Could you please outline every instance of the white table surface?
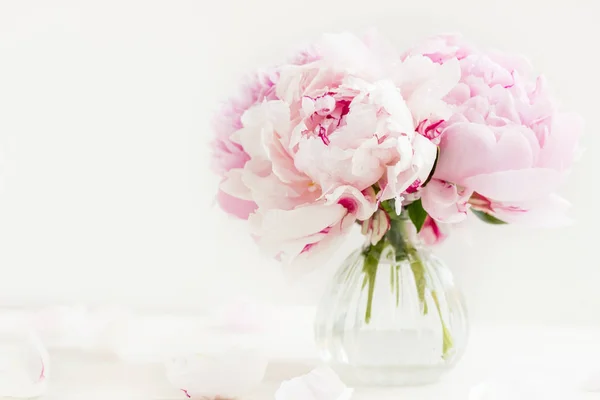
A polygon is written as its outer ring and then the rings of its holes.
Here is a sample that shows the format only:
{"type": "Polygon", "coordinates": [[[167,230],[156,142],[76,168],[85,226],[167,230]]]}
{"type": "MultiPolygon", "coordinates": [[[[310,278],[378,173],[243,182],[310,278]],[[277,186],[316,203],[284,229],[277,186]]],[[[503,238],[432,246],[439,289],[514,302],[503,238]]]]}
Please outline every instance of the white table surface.
{"type": "MultiPolygon", "coordinates": [[[[400,400],[405,399],[428,400],[468,400],[471,387],[487,380],[507,376],[512,380],[525,384],[528,389],[539,393],[525,396],[523,400],[550,399],[565,400],[600,399],[600,393],[585,392],[582,387],[585,380],[600,369],[600,329],[588,328],[500,326],[474,326],[472,331],[469,349],[460,364],[439,383],[427,386],[406,388],[357,388],[353,400],[400,400]]],[[[114,355],[97,353],[86,354],[71,350],[51,350],[53,368],[49,392],[43,399],[50,400],[91,400],[184,399],[183,395],[169,386],[161,365],[153,363],[125,363],[114,355]]],[[[241,400],[254,400],[273,399],[273,394],[282,380],[307,372],[317,364],[311,344],[281,340],[274,348],[273,359],[270,365],[263,386],[241,400]],[[286,351],[277,353],[277,345],[286,351]]],[[[499,400],[522,400],[516,396],[499,400]]]]}

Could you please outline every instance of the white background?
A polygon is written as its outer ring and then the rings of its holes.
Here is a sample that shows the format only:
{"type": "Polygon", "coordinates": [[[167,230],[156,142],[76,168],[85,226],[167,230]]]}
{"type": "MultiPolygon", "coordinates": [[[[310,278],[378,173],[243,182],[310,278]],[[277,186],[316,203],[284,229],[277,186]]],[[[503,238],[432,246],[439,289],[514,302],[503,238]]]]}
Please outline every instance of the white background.
{"type": "MultiPolygon", "coordinates": [[[[435,32],[460,32],[477,43],[529,56],[538,70],[546,74],[566,109],[580,111],[587,121],[586,152],[562,192],[573,204],[574,226],[560,230],[534,231],[511,227],[491,227],[473,223],[473,228],[457,234],[438,251],[452,267],[468,298],[472,320],[559,324],[600,324],[600,255],[598,251],[598,167],[596,125],[600,86],[596,40],[600,35],[597,0],[504,0],[496,3],[477,0],[429,1],[355,0],[84,1],[0,1],[0,305],[30,305],[48,302],[93,303],[201,309],[241,294],[269,301],[314,303],[318,292],[285,283],[275,262],[261,258],[245,231],[245,225],[226,217],[212,203],[218,180],[208,168],[210,118],[219,101],[233,93],[240,78],[251,69],[282,59],[303,42],[326,32],[377,27],[399,45],[406,45],[435,32]]],[[[328,269],[361,241],[355,235],[328,269]]]]}

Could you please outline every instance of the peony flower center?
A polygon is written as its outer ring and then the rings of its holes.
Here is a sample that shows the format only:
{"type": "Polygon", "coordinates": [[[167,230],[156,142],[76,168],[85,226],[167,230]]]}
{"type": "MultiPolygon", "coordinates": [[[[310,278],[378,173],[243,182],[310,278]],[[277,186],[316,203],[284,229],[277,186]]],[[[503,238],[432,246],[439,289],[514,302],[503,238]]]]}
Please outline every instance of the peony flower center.
{"type": "Polygon", "coordinates": [[[315,99],[315,112],[320,116],[326,116],[330,114],[335,108],[336,104],[334,97],[328,94],[328,95],[321,96],[315,99]]]}
{"type": "Polygon", "coordinates": [[[329,92],[321,96],[316,97],[304,96],[303,101],[303,110],[305,114],[305,121],[306,129],[302,133],[305,135],[319,137],[325,145],[329,145],[330,141],[329,137],[337,128],[345,123],[345,117],[349,112],[349,108],[350,100],[342,99],[336,99],[335,93],[329,92]]]}
{"type": "Polygon", "coordinates": [[[446,121],[440,120],[433,122],[427,119],[425,119],[418,124],[416,131],[422,135],[430,140],[433,140],[437,138],[441,135],[443,128],[441,125],[446,121]]]}

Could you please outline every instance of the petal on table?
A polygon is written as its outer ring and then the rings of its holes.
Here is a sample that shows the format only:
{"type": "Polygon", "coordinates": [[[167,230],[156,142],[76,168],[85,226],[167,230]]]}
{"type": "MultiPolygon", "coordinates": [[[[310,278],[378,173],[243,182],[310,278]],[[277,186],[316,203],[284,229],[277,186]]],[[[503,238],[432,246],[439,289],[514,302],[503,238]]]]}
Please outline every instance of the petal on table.
{"type": "Polygon", "coordinates": [[[226,399],[239,397],[247,393],[259,385],[263,379],[268,362],[264,354],[257,350],[233,348],[222,352],[211,354],[188,354],[171,358],[166,364],[166,372],[169,382],[175,387],[183,391],[189,398],[208,399],[219,398],[226,399]]]}
{"type": "Polygon", "coordinates": [[[46,392],[49,369],[49,357],[47,352],[37,335],[32,332],[26,332],[9,328],[0,330],[0,398],[7,398],[26,399],[40,396],[46,392]]]}

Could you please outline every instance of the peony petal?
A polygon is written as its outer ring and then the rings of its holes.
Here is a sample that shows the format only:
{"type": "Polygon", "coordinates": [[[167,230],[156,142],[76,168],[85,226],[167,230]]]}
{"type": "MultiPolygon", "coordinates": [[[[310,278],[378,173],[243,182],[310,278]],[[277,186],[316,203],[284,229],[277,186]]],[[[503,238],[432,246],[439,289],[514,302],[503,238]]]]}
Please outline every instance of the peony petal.
{"type": "Polygon", "coordinates": [[[452,105],[459,105],[465,102],[471,97],[470,88],[467,84],[463,83],[459,83],[453,88],[445,98],[445,101],[452,105]]]}
{"type": "Polygon", "coordinates": [[[335,131],[330,137],[331,145],[340,147],[345,149],[357,147],[366,140],[373,138],[376,131],[377,122],[376,109],[370,105],[357,103],[350,106],[350,110],[346,117],[346,125],[335,131]]]}
{"type": "Polygon", "coordinates": [[[434,179],[423,188],[421,200],[423,207],[431,217],[440,222],[449,223],[458,223],[465,219],[467,215],[467,208],[466,203],[472,192],[459,193],[456,185],[434,179]]]}
{"type": "Polygon", "coordinates": [[[303,174],[298,171],[295,167],[293,158],[286,150],[283,145],[279,140],[275,140],[268,149],[269,157],[273,174],[277,176],[283,183],[290,183],[304,181],[308,181],[308,178],[303,174]]]}
{"type": "Polygon", "coordinates": [[[413,149],[413,144],[408,136],[401,136],[396,139],[396,147],[397,151],[400,156],[399,160],[394,166],[395,171],[399,173],[405,171],[410,168],[413,162],[413,158],[414,154],[413,149]]]}
{"type": "Polygon", "coordinates": [[[556,170],[541,168],[533,168],[529,169],[504,171],[486,174],[477,175],[463,180],[462,184],[476,192],[486,197],[496,201],[507,202],[518,202],[538,199],[546,196],[556,190],[561,181],[561,174],[556,170]]]}
{"type": "Polygon", "coordinates": [[[432,117],[432,115],[438,118],[445,119],[451,115],[446,103],[441,100],[445,96],[455,87],[459,80],[461,72],[459,64],[457,60],[453,59],[441,65],[434,64],[434,73],[429,76],[423,83],[414,90],[408,99],[408,103],[415,121],[421,121],[432,117]]]}
{"type": "Polygon", "coordinates": [[[249,156],[242,150],[241,146],[232,142],[228,139],[218,139],[213,142],[213,152],[211,162],[211,166],[214,171],[221,175],[233,168],[243,168],[244,164],[249,160],[249,156]]]}
{"type": "Polygon", "coordinates": [[[400,159],[398,163],[387,168],[383,189],[380,195],[380,200],[386,200],[399,197],[418,179],[424,182],[429,177],[437,156],[437,146],[422,135],[416,134],[411,146],[407,141],[398,140],[398,149],[400,153],[400,159]],[[406,162],[407,158],[411,162],[406,162]]]}
{"type": "Polygon", "coordinates": [[[251,190],[247,187],[242,178],[245,173],[244,169],[239,169],[235,168],[237,169],[232,169],[225,174],[225,179],[220,185],[220,190],[226,194],[233,197],[243,200],[252,201],[253,199],[251,192],[251,190]]]}
{"type": "MultiPolygon", "coordinates": [[[[272,173],[266,176],[261,176],[253,172],[250,168],[246,168],[242,175],[243,184],[250,189],[252,198],[261,208],[265,207],[288,208],[290,200],[298,197],[302,194],[297,191],[295,186],[283,184],[279,178],[272,173]]],[[[307,184],[304,186],[305,190],[308,186],[307,184]]],[[[248,164],[253,163],[252,159],[248,164]]]]}
{"type": "MultiPolygon", "coordinates": [[[[347,210],[342,206],[338,204],[327,205],[323,204],[309,204],[311,205],[302,206],[292,210],[279,210],[275,209],[266,211],[263,216],[259,228],[254,230],[261,238],[261,240],[281,242],[288,240],[302,238],[319,232],[326,228],[336,224],[347,214],[347,210]]],[[[253,216],[248,220],[253,221],[253,216]]]]}
{"type": "Polygon", "coordinates": [[[404,98],[410,99],[415,91],[432,76],[436,74],[437,65],[433,63],[430,59],[421,55],[415,55],[407,58],[399,65],[393,78],[394,83],[401,88],[401,92],[404,98]]]}
{"type": "Polygon", "coordinates": [[[49,355],[35,332],[29,332],[13,327],[7,329],[3,326],[0,332],[0,398],[29,399],[38,397],[46,392],[50,370],[49,355]]]}
{"type": "Polygon", "coordinates": [[[377,209],[377,203],[373,202],[360,191],[352,186],[345,185],[337,188],[331,193],[325,196],[328,204],[339,204],[345,207],[348,213],[355,215],[357,219],[362,221],[370,218],[377,209]]]}
{"type": "Polygon", "coordinates": [[[440,156],[438,160],[434,177],[438,179],[455,183],[460,183],[466,178],[478,174],[485,165],[487,165],[488,157],[496,143],[496,138],[492,131],[487,127],[479,124],[469,123],[457,123],[452,125],[444,131],[440,145],[440,156]]]}
{"type": "Polygon", "coordinates": [[[582,119],[579,115],[564,113],[556,115],[553,121],[551,129],[551,133],[546,140],[542,149],[541,148],[538,164],[540,167],[553,168],[562,171],[568,170],[572,164],[577,154],[579,140],[582,133],[584,124],[582,119]]]}
{"type": "Polygon", "coordinates": [[[423,190],[424,197],[426,197],[428,202],[434,203],[438,204],[442,206],[448,206],[456,203],[458,199],[458,193],[456,185],[446,182],[435,179],[433,179],[423,190]]]}
{"type": "Polygon", "coordinates": [[[261,351],[250,349],[232,348],[222,352],[211,354],[185,354],[171,358],[166,364],[166,372],[169,382],[176,388],[183,391],[191,398],[234,398],[246,394],[260,384],[263,379],[268,362],[266,357],[261,351]]]}
{"type": "Polygon", "coordinates": [[[395,123],[394,129],[397,132],[411,135],[414,131],[414,124],[413,119],[414,117],[399,90],[391,80],[380,80],[375,83],[370,95],[370,101],[383,107],[390,115],[395,123]]]}
{"type": "Polygon", "coordinates": [[[500,139],[496,140],[496,134],[487,126],[471,123],[455,123],[444,131],[440,147],[440,157],[437,164],[435,178],[467,186],[466,179],[476,175],[492,173],[502,171],[530,168],[533,166],[533,153],[529,141],[521,132],[521,127],[508,127],[497,133],[500,139]]]}
{"type": "Polygon", "coordinates": [[[340,247],[353,226],[356,220],[354,216],[349,214],[343,218],[340,223],[332,227],[330,231],[322,237],[320,241],[314,244],[309,251],[302,252],[287,263],[287,267],[285,271],[286,275],[291,281],[295,281],[300,277],[324,265],[340,247]]]}
{"type": "MultiPolygon", "coordinates": [[[[534,150],[531,143],[528,138],[532,133],[529,129],[521,127],[508,127],[501,131],[500,135],[492,154],[489,154],[490,160],[488,161],[492,167],[494,171],[502,171],[512,169],[520,169],[529,168],[534,165],[534,150]]],[[[538,146],[536,145],[535,151],[538,152],[538,146]]]]}
{"type": "Polygon", "coordinates": [[[379,146],[375,137],[371,139],[362,143],[353,153],[351,161],[351,172],[352,177],[345,183],[350,183],[358,188],[362,190],[372,186],[383,174],[385,170],[385,166],[384,161],[388,159],[387,152],[378,152],[379,146]]]}
{"type": "Polygon", "coordinates": [[[532,202],[514,203],[494,204],[494,216],[503,221],[509,223],[544,228],[551,228],[569,225],[573,221],[567,216],[567,212],[570,207],[570,203],[554,193],[544,198],[532,202]]]}
{"type": "MultiPolygon", "coordinates": [[[[427,180],[431,173],[437,157],[438,155],[438,147],[428,139],[421,135],[415,135],[413,142],[413,149],[414,153],[413,158],[413,166],[415,167],[417,174],[416,178],[424,182],[427,180]]],[[[414,180],[410,183],[414,182],[414,180]]]]}
{"type": "Polygon", "coordinates": [[[442,229],[441,224],[435,221],[431,216],[427,216],[420,232],[419,233],[419,238],[427,245],[435,245],[440,243],[444,241],[447,237],[447,233],[442,229]]]}
{"type": "Polygon", "coordinates": [[[290,111],[289,106],[282,101],[278,100],[274,100],[261,103],[254,106],[247,110],[242,117],[243,128],[236,132],[232,136],[232,140],[241,145],[246,153],[253,159],[268,159],[269,150],[268,149],[272,142],[280,136],[288,136],[290,133],[290,111]]]}
{"type": "Polygon", "coordinates": [[[219,205],[224,211],[241,219],[248,219],[249,215],[256,211],[257,207],[256,203],[249,201],[240,199],[232,196],[228,194],[221,190],[220,189],[217,193],[216,199],[219,205]]]}
{"type": "Polygon", "coordinates": [[[331,369],[324,367],[316,369],[305,375],[283,382],[275,394],[275,400],[349,400],[353,394],[353,390],[346,387],[336,374],[331,369]]]}
{"type": "Polygon", "coordinates": [[[303,82],[310,76],[314,77],[315,71],[310,66],[304,65],[300,66],[296,65],[289,65],[280,68],[279,75],[279,79],[276,85],[276,93],[277,97],[285,102],[285,103],[290,104],[302,98],[304,91],[303,82]]]}

